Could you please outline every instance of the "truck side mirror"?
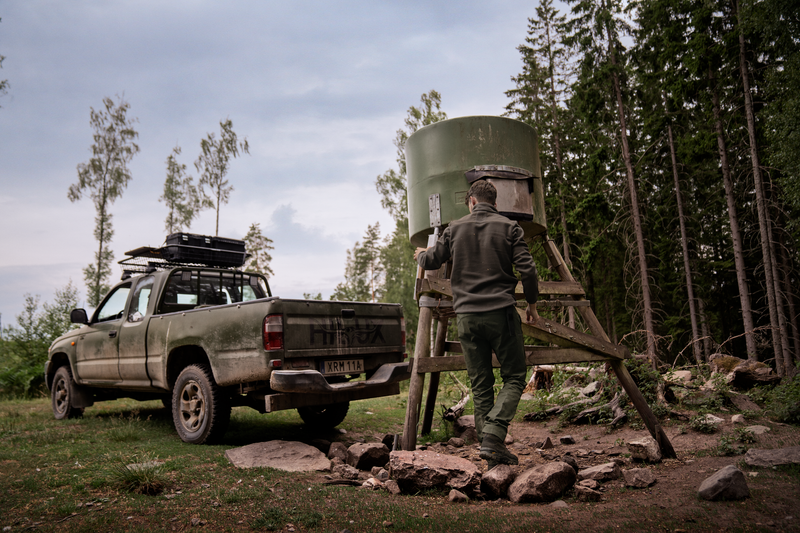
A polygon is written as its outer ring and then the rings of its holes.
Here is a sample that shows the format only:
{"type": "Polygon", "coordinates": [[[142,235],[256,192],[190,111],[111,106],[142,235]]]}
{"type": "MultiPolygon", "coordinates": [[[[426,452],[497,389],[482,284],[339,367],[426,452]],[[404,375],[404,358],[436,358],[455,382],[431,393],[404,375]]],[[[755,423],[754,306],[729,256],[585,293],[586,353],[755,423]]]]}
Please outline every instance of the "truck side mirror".
{"type": "Polygon", "coordinates": [[[86,311],[82,308],[80,308],[71,310],[70,317],[71,323],[82,324],[88,324],[88,319],[86,311]]]}

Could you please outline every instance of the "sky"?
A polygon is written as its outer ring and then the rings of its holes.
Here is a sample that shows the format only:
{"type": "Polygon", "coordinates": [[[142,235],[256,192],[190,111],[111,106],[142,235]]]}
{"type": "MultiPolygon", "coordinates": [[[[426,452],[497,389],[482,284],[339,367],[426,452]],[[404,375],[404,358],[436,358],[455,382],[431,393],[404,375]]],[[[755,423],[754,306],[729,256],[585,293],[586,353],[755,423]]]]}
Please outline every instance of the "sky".
{"type": "MultiPolygon", "coordinates": [[[[72,281],[86,297],[82,269],[92,261],[97,244],[93,235],[95,210],[89,196],[74,203],[67,198],[68,187],[77,181],[77,165],[89,161],[92,138],[89,109],[101,110],[104,97],[123,98],[131,105],[127,116],[135,118],[140,151],[129,164],[133,180],[111,208],[114,226],[112,284],[119,279],[124,252],[144,245],[159,246],[165,239],[166,206],[159,201],[166,175],[166,159],[176,145],[183,149],[178,159],[198,179],[193,164],[200,152],[200,142],[210,131],[219,136],[219,121],[230,119],[238,136],[247,138],[251,151],[232,161],[227,178],[235,190],[220,211],[220,236],[242,239],[253,222],[274,242],[271,284],[273,294],[288,298],[320,293],[327,299],[343,277],[346,253],[370,225],[379,222],[383,236],[393,231],[393,220],[381,206],[374,179],[396,165],[393,141],[411,105],[419,105],[421,95],[435,88],[442,96],[442,108],[450,118],[472,115],[501,115],[508,100],[505,94],[522,65],[517,46],[523,43],[536,2],[517,0],[403,1],[325,1],[81,0],[0,0],[0,80],[8,80],[9,92],[0,98],[0,310],[3,327],[14,322],[28,293],[52,302],[55,290],[72,281]]],[[[209,209],[191,224],[190,233],[214,235],[215,213],[209,209]]]]}

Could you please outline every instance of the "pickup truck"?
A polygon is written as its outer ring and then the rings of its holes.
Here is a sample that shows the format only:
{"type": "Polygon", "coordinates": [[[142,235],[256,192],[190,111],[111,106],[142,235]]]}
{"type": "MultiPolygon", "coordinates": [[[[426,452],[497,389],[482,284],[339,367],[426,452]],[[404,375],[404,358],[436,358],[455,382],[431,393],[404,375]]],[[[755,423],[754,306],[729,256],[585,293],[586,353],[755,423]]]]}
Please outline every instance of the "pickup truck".
{"type": "Polygon", "coordinates": [[[399,394],[399,382],[410,377],[405,351],[405,324],[400,304],[283,299],[272,295],[266,277],[234,269],[192,265],[168,265],[162,269],[150,266],[145,271],[125,278],[110,290],[90,318],[84,309],[72,310],[71,321],[83,325],[52,342],[45,368],[46,383],[51,392],[52,410],[57,419],[76,417],[95,402],[126,397],[144,401],[158,399],[171,408],[175,428],[182,441],[199,444],[219,441],[227,429],[232,406],[249,406],[263,413],[296,408],[305,423],[316,428],[333,428],[344,420],[352,400],[399,394]]]}

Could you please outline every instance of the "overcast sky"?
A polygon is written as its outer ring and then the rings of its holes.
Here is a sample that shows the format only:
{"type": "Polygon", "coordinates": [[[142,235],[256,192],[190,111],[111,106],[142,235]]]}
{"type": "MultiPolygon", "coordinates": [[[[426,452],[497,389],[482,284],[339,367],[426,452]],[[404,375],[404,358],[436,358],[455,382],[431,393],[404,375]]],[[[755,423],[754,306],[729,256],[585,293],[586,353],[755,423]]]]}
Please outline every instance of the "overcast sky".
{"type": "MultiPolygon", "coordinates": [[[[507,102],[505,95],[522,64],[516,47],[523,42],[536,2],[517,0],[403,1],[226,1],[0,0],[0,55],[6,56],[0,78],[9,80],[9,93],[0,98],[0,307],[3,325],[11,324],[22,309],[25,292],[41,295],[43,301],[51,301],[55,290],[72,280],[86,297],[82,270],[92,259],[96,244],[93,235],[95,210],[89,197],[72,204],[67,198],[68,187],[77,180],[76,166],[90,158],[90,108],[101,109],[103,97],[121,95],[130,103],[129,116],[138,118],[140,152],[130,164],[133,178],[123,196],[112,206],[115,262],[128,250],[144,245],[158,246],[164,239],[165,206],[158,201],[165,180],[166,158],[177,144],[183,150],[179,159],[194,175],[200,140],[230,117],[237,133],[249,141],[251,154],[232,161],[228,178],[235,189],[220,215],[220,236],[241,239],[254,221],[274,243],[271,285],[276,296],[291,297],[320,292],[326,299],[343,277],[346,253],[369,225],[379,221],[384,235],[393,229],[393,221],[382,208],[374,184],[376,176],[396,166],[393,139],[410,105],[418,105],[421,94],[434,88],[442,94],[442,107],[449,117],[501,114],[507,102]]],[[[206,211],[190,227],[193,233],[214,234],[214,212],[206,211]]],[[[118,281],[121,270],[114,264],[112,283],[118,281]]]]}

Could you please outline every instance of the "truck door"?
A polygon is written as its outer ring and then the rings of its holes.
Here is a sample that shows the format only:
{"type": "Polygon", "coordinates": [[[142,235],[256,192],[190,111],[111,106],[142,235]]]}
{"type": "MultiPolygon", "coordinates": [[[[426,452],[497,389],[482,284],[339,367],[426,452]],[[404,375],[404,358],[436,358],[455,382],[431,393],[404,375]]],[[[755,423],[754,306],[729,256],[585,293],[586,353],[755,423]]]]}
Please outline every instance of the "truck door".
{"type": "Polygon", "coordinates": [[[114,383],[119,381],[118,358],[119,334],[131,287],[131,283],[127,283],[117,287],[108,295],[94,314],[91,322],[86,328],[86,332],[79,337],[77,345],[77,362],[76,366],[78,377],[81,381],[98,383],[107,382],[114,383]]]}
{"type": "Polygon", "coordinates": [[[146,344],[147,330],[152,312],[150,305],[151,295],[154,284],[154,276],[146,276],[136,280],[136,284],[126,313],[121,328],[119,336],[119,374],[125,385],[136,387],[149,387],[151,383],[147,371],[147,348],[146,344]]]}

